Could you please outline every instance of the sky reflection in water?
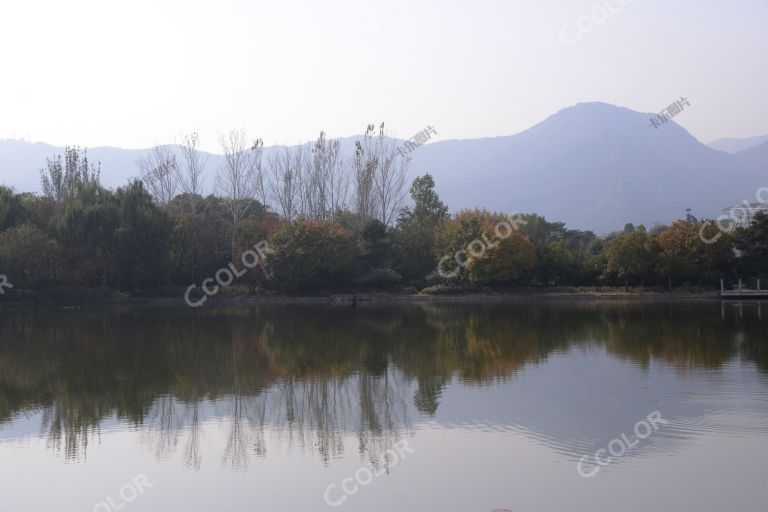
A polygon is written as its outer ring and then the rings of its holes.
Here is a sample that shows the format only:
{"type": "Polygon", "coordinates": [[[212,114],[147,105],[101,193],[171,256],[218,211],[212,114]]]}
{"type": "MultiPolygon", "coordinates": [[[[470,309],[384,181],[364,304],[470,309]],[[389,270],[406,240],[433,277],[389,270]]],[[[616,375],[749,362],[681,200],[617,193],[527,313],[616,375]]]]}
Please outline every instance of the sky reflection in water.
{"type": "Polygon", "coordinates": [[[138,474],[146,474],[153,487],[124,510],[324,510],[324,490],[368,465],[383,473],[342,504],[348,510],[650,510],[760,510],[768,495],[763,480],[768,471],[768,326],[763,305],[624,303],[421,305],[346,308],[313,306],[233,307],[192,311],[180,308],[119,307],[77,311],[9,309],[0,311],[0,475],[3,510],[89,510],[138,474]],[[575,463],[616,439],[655,409],[670,422],[588,480],[579,476],[575,463]],[[404,439],[415,452],[394,464],[383,454],[404,439]]]}

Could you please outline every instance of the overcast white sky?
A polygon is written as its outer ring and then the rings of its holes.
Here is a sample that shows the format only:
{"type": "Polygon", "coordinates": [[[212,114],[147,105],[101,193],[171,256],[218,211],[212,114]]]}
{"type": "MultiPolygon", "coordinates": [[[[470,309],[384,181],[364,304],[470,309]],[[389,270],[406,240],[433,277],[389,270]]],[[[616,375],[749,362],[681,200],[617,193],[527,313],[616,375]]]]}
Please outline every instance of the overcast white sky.
{"type": "Polygon", "coordinates": [[[216,150],[219,131],[240,127],[269,144],[303,142],[323,129],[333,137],[361,133],[367,123],[385,121],[394,135],[409,137],[429,124],[436,127],[440,139],[509,135],[527,128],[564,107],[583,101],[603,101],[647,112],[657,112],[684,95],[692,106],[675,119],[703,142],[725,136],[744,137],[768,133],[768,0],[281,0],[277,1],[111,0],[0,0],[0,138],[24,138],[60,145],[143,147],[172,141],[185,131],[198,130],[206,149],[216,150]],[[574,22],[606,2],[611,11],[594,11],[599,23],[581,21],[590,32],[581,34],[574,22]]]}

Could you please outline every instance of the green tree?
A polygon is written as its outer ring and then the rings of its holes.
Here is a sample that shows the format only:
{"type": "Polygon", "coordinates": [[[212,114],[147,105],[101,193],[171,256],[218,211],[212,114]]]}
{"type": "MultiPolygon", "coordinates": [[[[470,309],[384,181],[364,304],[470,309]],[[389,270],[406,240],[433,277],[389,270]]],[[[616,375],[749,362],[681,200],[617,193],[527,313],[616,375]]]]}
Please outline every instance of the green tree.
{"type": "Polygon", "coordinates": [[[506,285],[519,284],[520,279],[536,264],[536,257],[534,248],[527,236],[513,226],[504,214],[475,209],[460,211],[446,223],[439,240],[439,251],[442,256],[440,263],[441,275],[454,274],[453,281],[458,282],[464,281],[482,285],[506,285]]]}
{"type": "MultiPolygon", "coordinates": [[[[488,218],[491,214],[486,210],[463,210],[458,212],[446,222],[438,236],[437,251],[442,258],[439,262],[441,266],[440,271],[454,275],[453,282],[468,282],[470,278],[467,270],[468,250],[470,243],[483,237],[484,229],[489,222],[488,218]]],[[[430,270],[434,270],[434,264],[430,270]]]]}
{"type": "Polygon", "coordinates": [[[231,242],[228,238],[228,225],[223,210],[218,208],[218,200],[212,196],[205,198],[199,198],[194,201],[196,209],[191,209],[192,203],[184,196],[177,196],[169,205],[167,209],[173,223],[169,249],[169,261],[172,273],[171,281],[180,285],[199,282],[227,264],[231,257],[231,242]]]}
{"type": "Polygon", "coordinates": [[[729,235],[721,232],[719,237],[715,236],[717,229],[713,223],[696,223],[685,220],[677,220],[653,238],[653,248],[652,253],[658,257],[658,270],[670,290],[675,282],[683,282],[703,284],[715,284],[722,277],[731,273],[734,265],[733,242],[729,235]],[[703,233],[706,240],[712,239],[715,243],[705,243],[699,233],[703,233]]]}
{"type": "Polygon", "coordinates": [[[560,277],[561,282],[573,285],[586,284],[595,283],[598,276],[598,266],[600,266],[600,258],[597,256],[602,247],[601,240],[592,231],[569,230],[564,234],[563,241],[565,248],[569,253],[568,266],[560,277]]]}
{"type": "Polygon", "coordinates": [[[315,221],[299,220],[283,227],[270,241],[271,252],[266,259],[264,269],[271,286],[278,289],[299,290],[310,290],[340,288],[348,286],[356,256],[356,249],[354,241],[350,234],[338,225],[324,221],[315,221]]]}
{"type": "Polygon", "coordinates": [[[391,235],[391,230],[379,220],[374,219],[366,221],[359,235],[358,240],[359,267],[358,272],[359,276],[354,279],[354,284],[362,287],[387,288],[399,284],[402,280],[402,276],[393,268],[397,264],[395,247],[391,235]]]}
{"type": "MultiPolygon", "coordinates": [[[[254,246],[266,241],[280,231],[281,228],[286,224],[284,220],[276,214],[272,213],[264,213],[257,217],[252,215],[247,217],[238,224],[238,234],[236,239],[238,258],[232,262],[239,268],[243,268],[241,255],[248,250],[253,250],[254,246]]],[[[237,281],[241,284],[248,286],[253,294],[258,287],[263,287],[266,283],[266,278],[263,265],[260,264],[250,269],[237,281]]]]}
{"type": "Polygon", "coordinates": [[[28,192],[16,195],[20,211],[15,224],[28,223],[35,225],[50,236],[55,236],[54,226],[56,218],[56,206],[50,199],[28,192]]]}
{"type": "Polygon", "coordinates": [[[96,193],[85,196],[68,197],[55,209],[60,212],[52,222],[52,226],[55,237],[63,246],[63,265],[66,270],[64,281],[68,284],[91,287],[106,285],[110,269],[114,233],[118,226],[118,215],[113,193],[100,188],[96,193]]]}
{"type": "Polygon", "coordinates": [[[768,213],[761,213],[756,215],[753,221],[749,226],[737,229],[735,233],[735,244],[740,254],[738,260],[739,270],[743,275],[752,277],[763,276],[768,276],[768,213]]]}
{"type": "Polygon", "coordinates": [[[172,227],[170,220],[164,210],[157,206],[152,197],[145,189],[141,181],[136,180],[116,191],[115,198],[118,226],[114,233],[112,253],[113,282],[122,290],[130,290],[136,288],[153,288],[166,283],[168,269],[167,262],[168,244],[172,227]]]}
{"type": "Polygon", "coordinates": [[[360,235],[360,256],[364,263],[369,269],[387,266],[390,262],[391,254],[391,246],[387,234],[387,227],[380,220],[374,219],[368,221],[364,226],[360,235]]]}
{"type": "Polygon", "coordinates": [[[11,188],[0,185],[0,232],[12,226],[18,222],[20,216],[21,210],[18,197],[11,188]]]}
{"type": "Polygon", "coordinates": [[[437,238],[448,218],[448,208],[440,199],[435,190],[434,178],[429,174],[415,178],[410,189],[410,195],[414,203],[413,208],[405,208],[401,211],[394,236],[396,244],[400,253],[400,260],[396,270],[403,276],[409,279],[422,279],[429,273],[435,270],[437,262],[436,254],[437,238]]]}
{"type": "Polygon", "coordinates": [[[60,269],[60,245],[36,227],[29,224],[23,224],[0,233],[0,267],[16,288],[39,288],[55,280],[60,269]]]}
{"type": "Polygon", "coordinates": [[[574,261],[565,243],[567,230],[563,222],[549,222],[542,216],[535,214],[527,214],[522,216],[523,223],[520,228],[533,244],[536,255],[536,262],[530,273],[534,284],[549,286],[558,284],[569,276],[574,261]]]}
{"type": "Polygon", "coordinates": [[[650,260],[648,248],[648,236],[644,227],[640,226],[633,231],[626,231],[615,236],[606,242],[604,251],[607,261],[607,271],[615,275],[625,283],[625,290],[629,291],[630,281],[643,280],[650,270],[650,260]]]}
{"type": "Polygon", "coordinates": [[[517,284],[521,276],[536,264],[536,254],[533,246],[527,237],[516,231],[506,238],[492,243],[483,254],[477,257],[471,257],[468,261],[467,268],[471,282],[482,285],[508,285],[517,284]]]}
{"type": "Polygon", "coordinates": [[[429,173],[414,179],[410,189],[410,194],[414,204],[413,209],[405,208],[401,213],[401,222],[413,222],[425,225],[435,226],[446,219],[448,211],[448,207],[442,202],[435,190],[435,183],[433,178],[429,173]]]}

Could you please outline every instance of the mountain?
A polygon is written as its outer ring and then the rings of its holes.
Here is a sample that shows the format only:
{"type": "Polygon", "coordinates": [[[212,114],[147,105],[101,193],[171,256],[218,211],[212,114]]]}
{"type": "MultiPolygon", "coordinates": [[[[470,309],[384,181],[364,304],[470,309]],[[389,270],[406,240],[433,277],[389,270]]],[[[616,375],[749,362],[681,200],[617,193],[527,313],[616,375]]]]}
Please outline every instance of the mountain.
{"type": "MultiPolygon", "coordinates": [[[[411,153],[410,178],[429,172],[435,177],[438,192],[452,210],[480,207],[509,212],[537,212],[552,220],[562,220],[571,227],[604,233],[621,228],[628,222],[650,226],[684,217],[686,208],[691,208],[695,216],[715,218],[722,208],[753,198],[759,188],[768,185],[768,146],[759,146],[748,152],[734,155],[705,146],[672,120],[655,130],[648,121],[653,115],[601,103],[585,103],[564,109],[529,129],[515,135],[481,139],[440,141],[423,145],[411,153]]],[[[48,145],[6,140],[0,142],[0,181],[22,190],[39,190],[39,171],[48,156],[62,150],[48,145]]],[[[109,187],[119,186],[137,173],[135,162],[146,151],[111,148],[89,148],[89,157],[102,162],[102,181],[109,187]]],[[[221,156],[211,154],[208,162],[206,183],[210,189],[215,168],[221,163],[221,156]]],[[[348,155],[354,150],[354,137],[342,139],[342,148],[348,155]]],[[[266,157],[275,148],[264,148],[266,157]]]]}
{"type": "Polygon", "coordinates": [[[762,165],[765,170],[765,182],[762,186],[768,186],[768,141],[759,145],[738,153],[737,156],[750,167],[756,168],[762,165]]]}
{"type": "Polygon", "coordinates": [[[691,208],[697,217],[716,217],[722,208],[754,196],[755,192],[768,178],[757,163],[715,150],[701,143],[676,123],[670,122],[656,129],[649,126],[651,115],[601,103],[586,103],[565,109],[526,131],[512,136],[476,140],[448,141],[427,145],[415,151],[414,168],[419,173],[432,171],[441,195],[453,209],[484,206],[493,209],[509,211],[536,212],[549,218],[566,221],[569,226],[603,233],[621,227],[628,222],[650,226],[657,222],[666,223],[685,216],[685,208],[691,208]]]}
{"type": "Polygon", "coordinates": [[[709,147],[714,149],[731,153],[738,153],[762,144],[768,141],[768,135],[759,136],[739,139],[740,138],[724,138],[718,139],[709,143],[709,147]]]}

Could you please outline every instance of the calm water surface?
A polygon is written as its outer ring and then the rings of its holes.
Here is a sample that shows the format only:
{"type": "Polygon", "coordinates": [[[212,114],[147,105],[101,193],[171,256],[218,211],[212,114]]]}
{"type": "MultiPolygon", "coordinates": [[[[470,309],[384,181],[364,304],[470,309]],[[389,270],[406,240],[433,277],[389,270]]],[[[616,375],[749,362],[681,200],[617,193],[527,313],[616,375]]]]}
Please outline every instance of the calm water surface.
{"type": "Polygon", "coordinates": [[[118,307],[71,310],[0,309],[0,511],[295,511],[299,510],[400,511],[766,511],[768,502],[768,304],[581,303],[577,304],[417,305],[346,308],[318,306],[231,307],[197,310],[172,307],[118,307]],[[656,411],[665,423],[642,422],[656,411]]]}

